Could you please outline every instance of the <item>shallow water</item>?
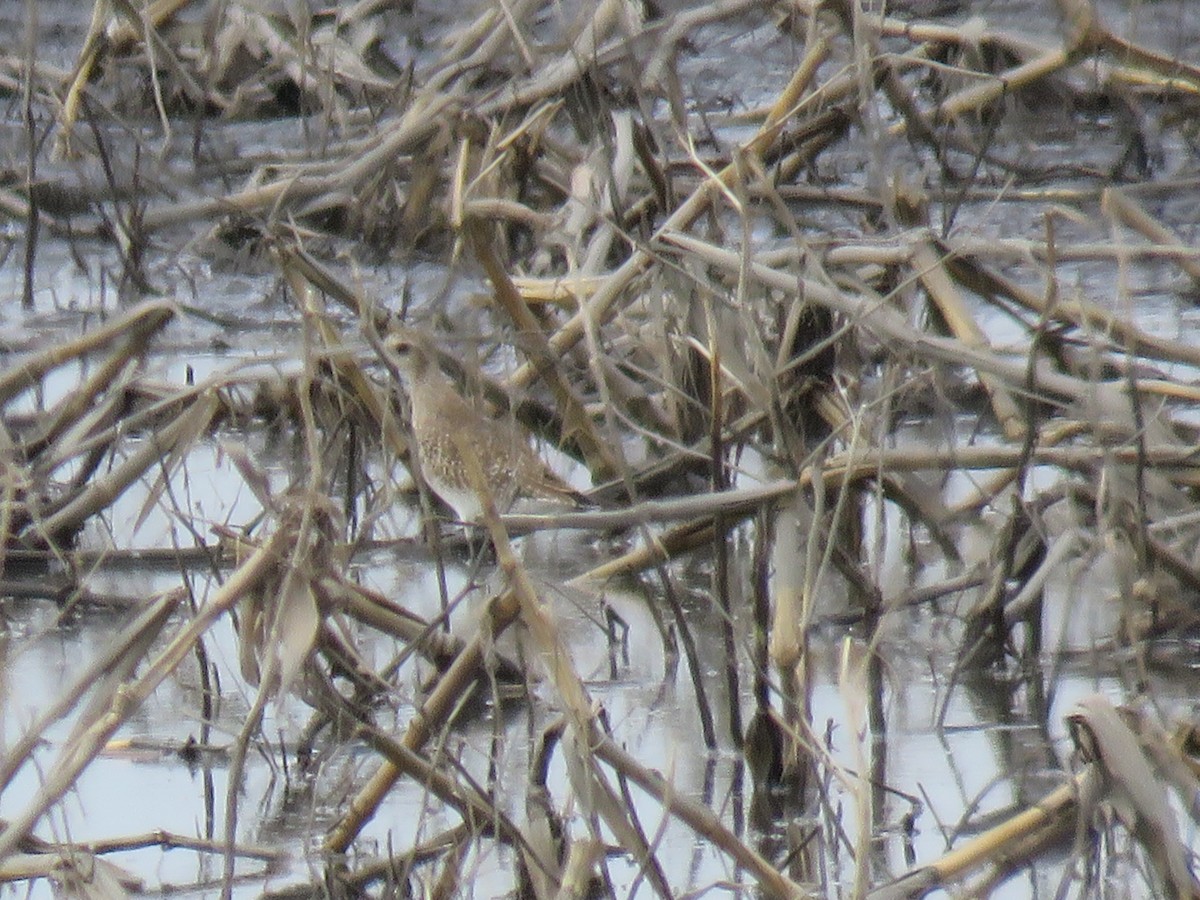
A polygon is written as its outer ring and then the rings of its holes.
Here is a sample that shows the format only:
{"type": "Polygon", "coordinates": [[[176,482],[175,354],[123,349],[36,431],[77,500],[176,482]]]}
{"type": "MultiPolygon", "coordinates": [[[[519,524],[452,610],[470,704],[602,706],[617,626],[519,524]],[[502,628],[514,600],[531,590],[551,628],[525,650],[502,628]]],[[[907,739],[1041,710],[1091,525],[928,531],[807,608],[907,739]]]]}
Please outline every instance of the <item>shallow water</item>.
{"type": "MultiPolygon", "coordinates": [[[[1119,701],[1146,694],[1165,708],[1189,710],[1200,691],[1189,637],[1151,646],[1157,665],[1142,671],[1130,653],[1114,650],[1113,573],[1098,551],[1093,568],[1065,573],[1048,597],[1046,655],[1048,697],[1030,696],[1030,682],[959,678],[954,668],[963,611],[973,594],[887,613],[878,629],[885,734],[870,734],[866,713],[873,695],[862,668],[867,639],[845,610],[844,593],[830,584],[811,646],[813,731],[827,737],[831,763],[825,803],[850,824],[869,806],[878,838],[877,876],[941,856],[957,823],[1028,806],[1054,785],[1071,750],[1062,717],[1080,697],[1099,691],[1119,701]],[[866,770],[878,781],[872,793],[845,773],[866,770]]],[[[730,738],[720,614],[711,601],[710,560],[701,555],[669,569],[696,641],[721,743],[713,753],[702,746],[693,682],[684,664],[671,665],[650,608],[669,618],[658,584],[610,587],[602,597],[629,626],[627,646],[609,646],[598,596],[547,592],[549,602],[593,700],[603,705],[617,742],[769,853],[793,824],[812,828],[815,818],[751,826],[749,778],[730,738]]],[[[218,840],[222,836],[228,760],[221,751],[188,762],[172,750],[201,734],[198,666],[191,660],[176,671],[119,734],[139,747],[112,746],[37,831],[44,838],[79,843],[163,832],[218,840]]],[[[156,288],[192,308],[169,327],[147,364],[152,375],[175,385],[256,367],[294,367],[303,349],[299,313],[281,295],[276,271],[265,259],[220,254],[215,243],[181,230],[162,232],[149,269],[156,288]]],[[[309,720],[310,708],[295,696],[268,706],[261,734],[269,746],[249,754],[240,803],[239,841],[284,849],[289,856],[267,875],[260,863],[241,863],[234,896],[247,897],[310,879],[324,868],[319,842],[378,758],[358,742],[319,742],[316,768],[304,771],[294,756],[309,720]]],[[[233,425],[198,444],[139,526],[151,485],[139,484],[85,530],[84,549],[191,547],[215,525],[238,529],[262,511],[222,448],[243,443],[278,492],[297,476],[303,461],[295,434],[233,425]]],[[[43,238],[38,254],[34,310],[20,310],[22,230],[10,221],[0,273],[0,319],[5,347],[17,353],[67,339],[117,307],[118,256],[102,241],[43,238]]],[[[3,739],[9,744],[118,633],[128,613],[89,609],[63,616],[50,602],[8,599],[0,676],[3,739]]],[[[803,49],[766,21],[750,27],[712,26],[710,40],[681,61],[680,74],[699,83],[692,107],[717,117],[771,102],[803,49]]],[[[556,714],[555,690],[542,680],[531,703],[453,731],[445,749],[481,784],[495,782],[506,812],[521,819],[533,742],[556,714]]],[[[1113,308],[1132,304],[1143,328],[1176,339],[1197,341],[1192,295],[1171,263],[1140,263],[1119,273],[1115,263],[1083,260],[1061,263],[1058,276],[1070,289],[1113,308]]],[[[419,515],[410,497],[379,525],[381,536],[414,539],[409,553],[374,552],[357,559],[353,576],[422,616],[436,617],[441,607],[432,559],[419,544],[419,515]]],[[[480,279],[428,259],[361,264],[347,266],[362,291],[392,304],[407,286],[420,308],[442,307],[470,324],[484,318],[471,301],[480,279]]],[[[682,893],[748,880],[730,861],[635,790],[634,803],[671,882],[682,893]]],[[[402,779],[364,831],[357,849],[404,848],[457,822],[418,785],[402,779]]],[[[171,896],[217,897],[220,856],[154,846],[110,858],[171,896]]],[[[1178,2],[1103,6],[1110,25],[1186,59],[1200,46],[1200,18],[1178,2]]],[[[223,750],[234,740],[255,698],[239,671],[237,637],[225,619],[205,642],[221,688],[208,742],[223,750]]],[[[875,564],[888,601],[951,573],[915,563],[929,537],[909,535],[890,506],[868,543],[881,542],[875,564]]],[[[101,564],[85,581],[95,593],[139,599],[186,582],[199,604],[217,587],[208,570],[139,566],[136,560],[101,564]]],[[[320,122],[294,120],[206,125],[213,147],[247,159],[281,146],[314,147],[320,122]]],[[[525,540],[525,562],[546,583],[586,570],[614,550],[604,542],[565,532],[525,540]]],[[[963,204],[954,230],[992,239],[1041,236],[1044,204],[988,201],[963,204]]],[[[1092,134],[1066,132],[1028,113],[1029,134],[1005,131],[1000,146],[1101,166],[1115,150],[1092,134]]],[[[59,3],[38,5],[48,61],[69,68],[87,23],[87,10],[59,3]]],[[[32,765],[0,795],[0,816],[11,817],[26,806],[71,733],[70,717],[49,729],[32,765]]],[[[512,888],[513,851],[487,842],[464,862],[466,896],[497,897],[512,888]]],[[[751,647],[749,526],[734,532],[735,630],[744,659],[751,647]]],[[[402,678],[379,722],[399,733],[413,713],[430,668],[420,663],[402,678]]],[[[977,2],[968,12],[1017,30],[1046,18],[1048,4],[977,2]]],[[[1058,860],[1017,875],[993,897],[1052,896],[1063,874],[1058,860]]],[[[853,149],[817,167],[829,180],[869,183],[872,161],[853,149]]],[[[33,414],[71,391],[86,372],[70,369],[8,411],[33,414]]],[[[1174,142],[1174,132],[1160,145],[1162,179],[1194,176],[1195,148],[1174,142]]],[[[376,669],[397,653],[392,639],[350,624],[358,654],[376,669]]],[[[617,896],[652,894],[627,857],[613,856],[607,870],[617,896]]],[[[1104,240],[1094,202],[1061,226],[1063,242],[1104,240]]],[[[1187,241],[1194,233],[1194,199],[1168,195],[1156,207],[1187,241]]],[[[828,883],[849,892],[854,862],[823,832],[828,883]]],[[[993,522],[985,515],[955,531],[967,559],[990,544],[993,522]]],[[[821,238],[860,226],[843,211],[813,211],[807,224],[821,238]]],[[[473,590],[450,621],[455,632],[469,636],[488,592],[473,590]]],[[[946,424],[931,418],[897,434],[917,446],[941,446],[946,424]]],[[[191,167],[170,149],[145,165],[160,180],[191,167]]],[[[1002,316],[983,319],[994,344],[1016,341],[1020,333],[1002,316]]],[[[950,503],[991,473],[977,471],[938,488],[950,503]]],[[[388,43],[398,57],[410,46],[416,63],[429,63],[434,51],[405,35],[388,43]]],[[[551,769],[550,788],[560,804],[571,792],[560,754],[551,769]]],[[[446,575],[451,596],[472,582],[471,571],[452,564],[446,575]]],[[[212,187],[193,172],[177,183],[181,200],[212,187]]],[[[20,136],[19,118],[11,105],[5,112],[5,149],[20,136]]],[[[506,636],[499,649],[517,658],[533,651],[506,636]]],[[[0,28],[17,29],[12,3],[0,13],[0,28]]],[[[751,710],[750,681],[743,672],[741,709],[751,710]]],[[[976,424],[958,419],[948,427],[961,438],[976,424]]],[[[1014,266],[1024,280],[1036,282],[1036,267],[1014,266]]],[[[37,882],[28,896],[53,896],[46,882],[37,882]]],[[[432,12],[425,29],[445,27],[432,12]]]]}

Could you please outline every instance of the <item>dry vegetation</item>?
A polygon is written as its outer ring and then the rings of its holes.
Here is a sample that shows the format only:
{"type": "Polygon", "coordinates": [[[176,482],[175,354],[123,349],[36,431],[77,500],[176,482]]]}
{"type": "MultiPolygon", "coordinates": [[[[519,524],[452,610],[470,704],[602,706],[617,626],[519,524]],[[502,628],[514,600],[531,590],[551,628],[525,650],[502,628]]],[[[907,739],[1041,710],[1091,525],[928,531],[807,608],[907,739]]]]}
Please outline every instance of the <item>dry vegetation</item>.
{"type": "MultiPolygon", "coordinates": [[[[355,741],[373,757],[315,853],[314,879],[289,897],[470,893],[469,851],[492,842],[511,848],[521,892],[539,898],[607,892],[605,857],[634,860],[648,893],[684,895],[658,859],[654,826],[634,815],[631,784],[728,858],[728,877],[772,896],[911,896],[966,878],[981,892],[1072,838],[1083,862],[1062,883],[1094,888],[1107,829],[1145,846],[1145,868],[1125,860],[1118,875],[1171,897],[1198,893],[1176,818],[1197,808],[1190,724],[1089,699],[1070,715],[1076,765],[1042,801],[903,874],[872,861],[884,786],[835,761],[812,713],[808,645],[830,596],[867,651],[845,669],[843,691],[861,691],[859,731],[886,736],[886,692],[879,654],[890,617],[920,609],[944,624],[961,678],[990,677],[1042,698],[1053,688],[1041,623],[1048,590],[1095,591],[1098,565],[1116,577],[1096,601],[1118,612],[1103,645],[1143,672],[1162,636],[1194,633],[1200,608],[1196,380],[1200,344],[1147,331],[1137,291],[1194,294],[1200,257],[1166,211],[1188,182],[1200,69],[1116,37],[1085,1],[1059,0],[1035,40],[971,20],[860,10],[854,2],[713,2],[675,11],[629,2],[484,4],[450,26],[433,11],[368,0],[310,13],[300,4],[99,1],[72,72],[39,62],[37,27],[0,68],[10,122],[25,121],[21,151],[7,158],[0,207],[23,230],[6,263],[24,266],[26,315],[34,316],[40,241],[116,249],[121,312],[79,336],[10,356],[2,366],[4,594],[49,594],[72,607],[95,601],[84,579],[99,554],[78,538],[132,484],[147,486],[146,509],[162,503],[195,444],[238,429],[289,428],[302,448],[292,485],[274,493],[250,452],[225,446],[266,515],[213,536],[197,521],[197,547],[161,552],[185,571],[178,589],[141,601],[122,639],[26,731],[0,762],[0,788],[18,778],[45,728],[74,711],[77,724],[32,799],[0,834],[4,878],[50,876],[85,896],[120,896],[132,879],[90,852],[27,837],[147,697],[183,664],[207,671],[205,639],[219,618],[236,615],[243,674],[258,694],[231,755],[221,839],[152,838],[225,855],[226,892],[277,852],[236,842],[240,776],[268,705],[291,690],[313,709],[303,754],[311,765],[355,741]],[[380,474],[408,453],[404,417],[382,340],[402,317],[453,348],[462,299],[372,297],[355,272],[417,258],[487,275],[489,334],[470,333],[482,358],[503,346],[519,364],[506,379],[477,386],[588,469],[597,509],[549,517],[488,514],[489,561],[504,577],[472,636],[457,638],[353,578],[355,554],[395,543],[383,524],[400,495],[380,474]],[[615,741],[510,533],[546,527],[625,531],[632,547],[563,585],[597,602],[613,579],[641,579],[695,678],[700,744],[743,750],[754,781],[752,831],[685,795],[615,741]],[[182,318],[217,313],[150,295],[157,260],[182,246],[273,268],[294,307],[303,347],[285,376],[259,379],[234,368],[189,386],[165,386],[144,376],[141,362],[182,318]],[[520,817],[498,785],[477,783],[439,752],[447,736],[531,681],[548,685],[554,713],[534,751],[520,817]],[[417,845],[344,856],[399,779],[413,779],[462,823],[417,845]],[[712,696],[672,582],[684,558],[706,570],[725,629],[724,697],[712,696]],[[213,136],[234,123],[303,120],[309,142],[220,157],[213,136]],[[375,712],[419,656],[437,673],[400,734],[377,727],[375,712]],[[92,362],[80,387],[47,411],[26,411],[44,380],[85,357],[92,362]],[[372,671],[353,645],[360,626],[393,636],[408,649],[394,668],[372,671]],[[497,656],[496,637],[519,628],[537,666],[497,656]],[[545,781],[555,754],[566,758],[572,802],[545,781]],[[884,549],[906,544],[909,585],[898,587],[884,549]],[[220,571],[220,587],[195,600],[188,570],[220,571]],[[421,49],[408,64],[389,53],[396,28],[421,49]],[[859,799],[857,819],[830,798],[833,787],[859,799]],[[748,562],[731,558],[733,535],[753,549],[748,562]],[[737,102],[720,98],[727,65],[737,102]]],[[[428,539],[438,558],[461,550],[423,493],[428,539]]]]}

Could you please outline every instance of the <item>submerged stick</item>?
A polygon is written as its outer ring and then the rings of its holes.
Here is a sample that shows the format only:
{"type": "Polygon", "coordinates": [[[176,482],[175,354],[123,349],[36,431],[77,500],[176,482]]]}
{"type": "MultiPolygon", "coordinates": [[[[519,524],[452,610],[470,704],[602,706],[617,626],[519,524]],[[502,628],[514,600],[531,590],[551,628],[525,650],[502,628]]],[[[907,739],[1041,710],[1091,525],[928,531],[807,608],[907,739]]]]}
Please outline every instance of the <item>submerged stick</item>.
{"type": "MultiPolygon", "coordinates": [[[[487,656],[494,641],[518,616],[519,602],[510,589],[492,598],[474,636],[461,651],[421,706],[414,714],[400,742],[400,746],[418,752],[441,725],[449,720],[454,709],[480,679],[487,676],[487,656]]],[[[384,800],[404,771],[393,762],[386,759],[352,799],[342,817],[325,838],[324,847],[327,852],[344,853],[384,800]]]]}
{"type": "Polygon", "coordinates": [[[80,337],[30,355],[17,361],[0,375],[0,406],[21,391],[36,386],[46,374],[59,366],[118,340],[127,341],[130,347],[141,348],[150,337],[166,325],[179,311],[174,303],[163,301],[147,301],[80,337]]]}
{"type": "Polygon", "coordinates": [[[280,528],[252,554],[209,599],[196,615],[150,663],[139,677],[123,685],[113,693],[107,709],[68,747],[64,747],[51,769],[55,777],[41,786],[23,811],[11,818],[6,829],[0,833],[0,860],[8,857],[52,805],[62,798],[111,737],[140,707],[145,700],[189,654],[215,621],[232,608],[276,566],[284,555],[287,533],[280,528]]]}

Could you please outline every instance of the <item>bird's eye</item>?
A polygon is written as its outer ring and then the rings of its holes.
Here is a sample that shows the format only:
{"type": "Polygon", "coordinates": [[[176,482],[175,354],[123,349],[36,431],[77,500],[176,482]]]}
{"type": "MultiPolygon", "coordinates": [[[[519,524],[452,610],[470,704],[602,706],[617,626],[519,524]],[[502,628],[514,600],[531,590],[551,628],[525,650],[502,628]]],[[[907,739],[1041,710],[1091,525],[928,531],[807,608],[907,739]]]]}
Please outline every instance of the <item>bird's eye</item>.
{"type": "Polygon", "coordinates": [[[408,354],[412,349],[412,343],[407,340],[400,340],[392,343],[391,347],[392,351],[400,355],[408,354]]]}

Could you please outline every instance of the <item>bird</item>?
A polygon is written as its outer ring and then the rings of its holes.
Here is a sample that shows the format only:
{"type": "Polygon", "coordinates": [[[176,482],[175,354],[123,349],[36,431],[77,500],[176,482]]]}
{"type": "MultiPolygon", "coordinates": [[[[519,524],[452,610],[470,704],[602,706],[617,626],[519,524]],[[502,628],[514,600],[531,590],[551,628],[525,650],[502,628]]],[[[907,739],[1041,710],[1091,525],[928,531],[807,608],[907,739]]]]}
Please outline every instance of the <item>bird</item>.
{"type": "Polygon", "coordinates": [[[477,491],[473,488],[464,451],[469,450],[477,460],[500,513],[507,511],[518,498],[553,501],[561,505],[578,505],[581,495],[549,468],[530,446],[530,438],[513,420],[490,417],[461,395],[450,378],[439,367],[434,349],[426,337],[406,327],[392,333],[385,342],[392,365],[408,397],[415,448],[421,473],[428,487],[453,510],[460,523],[479,523],[483,517],[483,504],[477,491]]]}

